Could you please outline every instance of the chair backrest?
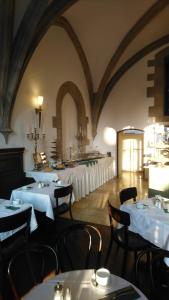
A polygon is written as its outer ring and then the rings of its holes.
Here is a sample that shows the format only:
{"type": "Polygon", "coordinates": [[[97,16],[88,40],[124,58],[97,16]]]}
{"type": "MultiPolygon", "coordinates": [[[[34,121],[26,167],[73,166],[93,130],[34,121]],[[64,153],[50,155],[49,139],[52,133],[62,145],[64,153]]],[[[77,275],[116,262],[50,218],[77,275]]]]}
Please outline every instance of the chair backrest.
{"type": "Polygon", "coordinates": [[[71,203],[72,197],[73,186],[71,184],[69,185],[64,187],[60,187],[54,190],[54,196],[56,199],[56,206],[58,206],[59,205],[58,200],[60,198],[64,197],[69,196],[69,203],[71,203]]]}
{"type": "Polygon", "coordinates": [[[99,230],[95,226],[87,224],[82,223],[78,223],[70,226],[63,230],[58,236],[57,241],[58,257],[60,258],[60,262],[61,270],[64,271],[79,269],[98,268],[100,264],[101,255],[102,251],[102,238],[99,230]]]}
{"type": "Polygon", "coordinates": [[[109,201],[108,203],[109,217],[110,221],[110,225],[114,227],[115,222],[127,227],[130,225],[130,215],[128,213],[121,210],[112,206],[109,201]]]}
{"type": "Polygon", "coordinates": [[[137,193],[137,188],[135,187],[128,187],[130,188],[126,188],[120,191],[119,195],[121,204],[125,203],[124,202],[128,200],[133,199],[133,201],[136,201],[137,193]]]}
{"type": "Polygon", "coordinates": [[[168,299],[169,291],[169,270],[168,261],[166,265],[165,259],[169,260],[169,251],[162,249],[154,247],[155,248],[151,247],[151,248],[141,252],[138,256],[136,264],[136,283],[138,287],[148,294],[149,292],[153,298],[154,299],[168,299]],[[145,269],[143,269],[144,264],[145,265],[145,269]],[[149,258],[147,262],[147,257],[149,257],[149,258]]]}
{"type": "Polygon", "coordinates": [[[58,273],[58,261],[56,253],[53,248],[48,245],[37,244],[35,245],[27,246],[27,247],[13,256],[9,263],[8,268],[8,276],[11,287],[16,300],[20,300],[22,296],[23,296],[33,287],[38,284],[42,282],[44,278],[52,272],[56,274],[58,273]]]}
{"type": "Polygon", "coordinates": [[[71,183],[70,185],[58,188],[54,190],[54,196],[56,199],[56,208],[54,210],[56,213],[56,215],[67,211],[69,210],[71,218],[72,219],[73,219],[72,214],[71,208],[72,200],[72,196],[73,186],[71,183]],[[60,205],[59,204],[59,198],[66,197],[68,196],[69,197],[67,201],[67,203],[62,203],[63,208],[63,212],[61,209],[59,213],[59,209],[57,212],[57,207],[58,209],[60,205]]]}
{"type": "MultiPolygon", "coordinates": [[[[23,234],[26,240],[27,240],[30,234],[30,224],[32,207],[27,208],[29,209],[24,210],[9,216],[3,217],[0,218],[0,233],[4,233],[13,230],[19,229],[19,227],[23,228],[19,230],[14,233],[13,234],[10,238],[12,240],[14,240],[16,235],[17,236],[20,235],[22,232],[22,236],[23,234]]],[[[2,242],[0,240],[0,248],[2,242]]]]}

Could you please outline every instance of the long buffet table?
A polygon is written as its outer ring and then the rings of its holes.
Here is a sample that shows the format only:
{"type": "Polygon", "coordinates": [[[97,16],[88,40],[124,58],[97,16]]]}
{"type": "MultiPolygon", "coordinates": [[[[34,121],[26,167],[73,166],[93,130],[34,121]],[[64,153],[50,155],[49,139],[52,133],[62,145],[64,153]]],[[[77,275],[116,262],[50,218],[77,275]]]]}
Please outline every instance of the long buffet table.
{"type": "Polygon", "coordinates": [[[113,157],[104,157],[106,158],[98,159],[94,164],[82,165],[78,165],[72,168],[66,168],[63,170],[52,170],[51,172],[39,171],[30,171],[25,174],[29,177],[33,177],[37,181],[51,181],[59,179],[65,183],[73,183],[74,193],[75,199],[76,201],[87,195],[91,192],[95,190],[109,180],[113,178],[114,174],[113,161],[113,157]]]}

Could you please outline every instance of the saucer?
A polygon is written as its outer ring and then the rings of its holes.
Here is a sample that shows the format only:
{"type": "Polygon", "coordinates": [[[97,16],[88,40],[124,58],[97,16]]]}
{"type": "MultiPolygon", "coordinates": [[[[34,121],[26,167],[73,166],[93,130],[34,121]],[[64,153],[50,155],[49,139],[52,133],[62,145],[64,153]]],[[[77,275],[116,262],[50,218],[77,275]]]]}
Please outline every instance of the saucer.
{"type": "Polygon", "coordinates": [[[23,190],[27,190],[32,189],[32,186],[24,186],[20,188],[23,190]]]}

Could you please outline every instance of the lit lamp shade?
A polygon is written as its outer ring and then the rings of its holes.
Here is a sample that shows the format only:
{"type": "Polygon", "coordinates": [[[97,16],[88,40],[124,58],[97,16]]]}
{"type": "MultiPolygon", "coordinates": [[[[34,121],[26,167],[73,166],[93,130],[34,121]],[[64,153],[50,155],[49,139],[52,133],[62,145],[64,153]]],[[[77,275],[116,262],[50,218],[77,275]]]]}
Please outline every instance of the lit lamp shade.
{"type": "Polygon", "coordinates": [[[41,116],[42,108],[43,100],[43,96],[38,96],[37,99],[37,104],[36,102],[37,108],[35,108],[36,115],[37,113],[39,117],[39,129],[41,125],[41,116]]]}
{"type": "Polygon", "coordinates": [[[42,106],[43,102],[43,96],[38,96],[37,99],[37,104],[38,108],[42,106]]]}

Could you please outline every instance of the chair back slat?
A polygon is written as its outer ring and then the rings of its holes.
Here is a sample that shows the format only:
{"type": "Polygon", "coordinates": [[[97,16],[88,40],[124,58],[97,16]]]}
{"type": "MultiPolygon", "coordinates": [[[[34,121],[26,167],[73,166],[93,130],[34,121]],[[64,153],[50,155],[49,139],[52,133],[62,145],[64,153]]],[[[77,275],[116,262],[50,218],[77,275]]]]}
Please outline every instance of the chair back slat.
{"type": "Polygon", "coordinates": [[[131,200],[129,199],[133,199],[133,201],[136,201],[137,193],[137,188],[135,187],[128,187],[130,188],[126,188],[120,191],[119,195],[121,204],[122,204],[126,201],[131,200]]]}
{"type": "Polygon", "coordinates": [[[72,184],[69,185],[64,187],[60,187],[54,190],[54,196],[56,200],[56,207],[54,209],[54,215],[57,216],[66,212],[69,211],[71,219],[73,219],[71,208],[72,202],[72,196],[73,188],[72,184]],[[59,205],[59,198],[63,198],[64,197],[68,197],[68,199],[66,203],[61,203],[63,204],[59,205]]]}
{"type": "Polygon", "coordinates": [[[0,218],[0,232],[5,232],[16,229],[21,226],[25,224],[30,224],[31,214],[32,209],[30,206],[29,208],[25,210],[15,214],[8,216],[0,218]]]}
{"type": "Polygon", "coordinates": [[[16,300],[20,300],[31,288],[38,284],[42,282],[44,278],[54,271],[56,275],[59,271],[58,260],[57,255],[53,248],[48,245],[42,244],[35,244],[31,245],[27,245],[24,249],[13,256],[9,263],[8,268],[8,276],[12,290],[16,300]],[[22,285],[21,282],[21,277],[22,279],[22,285]]]}
{"type": "Polygon", "coordinates": [[[125,226],[130,226],[130,215],[126,212],[123,211],[119,209],[114,207],[109,203],[108,205],[109,207],[109,213],[110,221],[114,220],[118,223],[125,226]]]}
{"type": "Polygon", "coordinates": [[[96,227],[89,224],[78,223],[68,227],[60,233],[57,240],[57,244],[58,252],[60,256],[60,264],[63,271],[73,270],[77,269],[98,268],[100,264],[101,255],[102,249],[102,239],[101,235],[99,231],[96,227]],[[92,262],[92,257],[94,257],[94,262],[92,262]],[[77,263],[78,260],[78,265],[77,263]]]}
{"type": "Polygon", "coordinates": [[[54,194],[55,198],[58,198],[65,197],[72,194],[73,189],[72,185],[68,185],[68,186],[58,188],[54,190],[54,194]]]}

